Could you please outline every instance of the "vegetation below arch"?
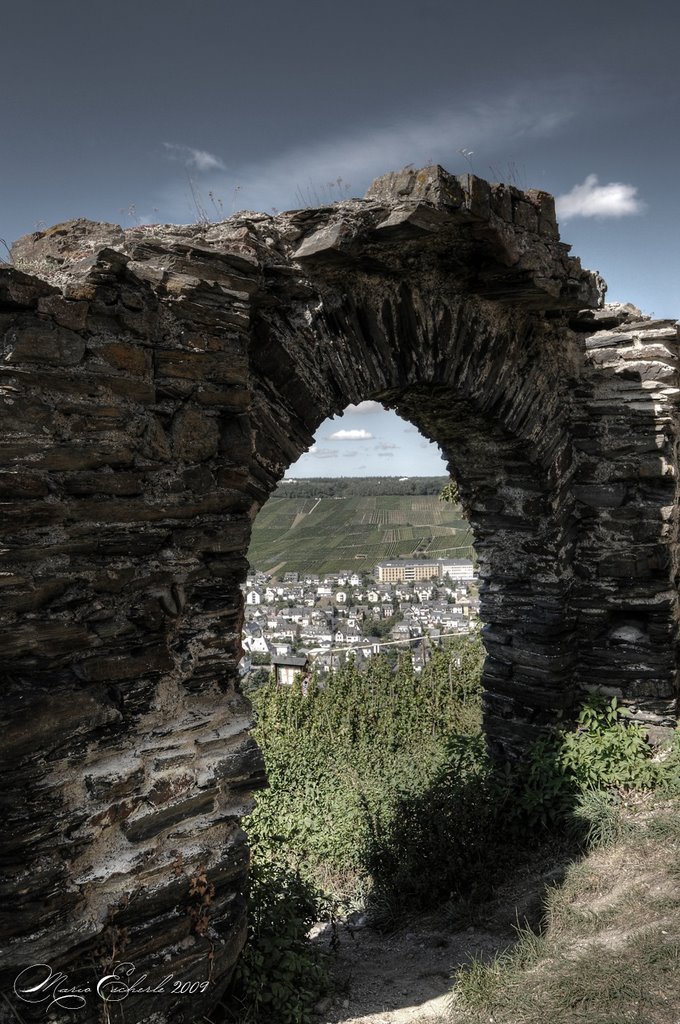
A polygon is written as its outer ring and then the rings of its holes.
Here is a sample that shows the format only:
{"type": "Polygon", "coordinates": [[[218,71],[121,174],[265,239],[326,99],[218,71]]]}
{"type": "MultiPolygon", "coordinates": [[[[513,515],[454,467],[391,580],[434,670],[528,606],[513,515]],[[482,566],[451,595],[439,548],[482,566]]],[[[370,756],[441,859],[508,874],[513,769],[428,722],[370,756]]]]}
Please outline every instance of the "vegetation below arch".
{"type": "Polygon", "coordinates": [[[373,658],[362,673],[349,664],[322,686],[316,679],[306,688],[265,686],[253,695],[257,714],[256,737],[264,751],[270,783],[247,824],[253,849],[250,940],[240,963],[231,996],[237,1019],[282,1024],[303,1024],[328,983],[324,967],[305,935],[312,920],[367,907],[375,922],[386,928],[429,906],[449,904],[454,915],[482,903],[519,863],[533,856],[537,848],[559,850],[561,856],[611,842],[622,833],[621,803],[627,793],[652,789],[665,796],[680,795],[680,744],[677,739],[665,757],[655,757],[640,727],[630,723],[616,701],[594,698],[581,710],[576,729],[560,731],[537,742],[519,764],[498,766],[489,759],[481,734],[481,640],[460,637],[436,653],[419,675],[405,654],[394,670],[384,658],[373,658]]]}

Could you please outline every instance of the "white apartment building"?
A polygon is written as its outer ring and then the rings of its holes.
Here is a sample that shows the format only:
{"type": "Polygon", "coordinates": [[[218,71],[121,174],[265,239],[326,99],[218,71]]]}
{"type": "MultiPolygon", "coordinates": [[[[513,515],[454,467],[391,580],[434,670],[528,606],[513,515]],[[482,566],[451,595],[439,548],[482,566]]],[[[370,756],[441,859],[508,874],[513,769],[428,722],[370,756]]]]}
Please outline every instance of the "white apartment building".
{"type": "Polygon", "coordinates": [[[472,561],[461,559],[412,560],[402,559],[395,561],[389,561],[378,563],[375,568],[375,572],[378,582],[384,583],[411,582],[427,580],[434,578],[441,579],[445,577],[457,580],[472,580],[474,576],[474,569],[472,561]]]}

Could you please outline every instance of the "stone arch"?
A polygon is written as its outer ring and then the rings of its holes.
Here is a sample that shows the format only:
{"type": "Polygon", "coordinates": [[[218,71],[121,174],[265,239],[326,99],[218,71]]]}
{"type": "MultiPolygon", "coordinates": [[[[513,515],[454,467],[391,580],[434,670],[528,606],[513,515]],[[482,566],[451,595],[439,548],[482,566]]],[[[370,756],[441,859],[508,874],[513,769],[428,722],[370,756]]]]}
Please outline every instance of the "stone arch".
{"type": "MultiPolygon", "coordinates": [[[[244,936],[243,880],[248,856],[238,822],[263,774],[259,754],[248,737],[249,709],[237,687],[245,559],[253,517],[324,418],[351,402],[373,397],[394,408],[442,446],[469,511],[484,578],[482,613],[486,624],[487,736],[508,753],[568,712],[579,685],[594,683],[623,695],[641,721],[665,725],[675,716],[677,624],[677,335],[674,324],[640,319],[632,308],[602,309],[602,282],[572,258],[558,236],[551,197],[428,168],[379,178],[364,199],[272,217],[244,213],[222,224],[128,229],[77,221],[26,237],[14,247],[15,267],[0,272],[5,459],[0,488],[5,504],[3,674],[7,863],[15,872],[6,889],[3,963],[15,970],[40,960],[68,971],[121,951],[152,978],[167,974],[168,955],[178,976],[212,984],[190,1007],[195,1016],[214,1003],[229,976],[244,936]],[[207,916],[194,896],[203,874],[215,888],[207,916]]],[[[180,1019],[183,1003],[169,996],[159,1007],[166,1019],[180,1019]]],[[[151,1013],[142,996],[125,1010],[141,1021],[151,1013]]]]}
{"type": "Polygon", "coordinates": [[[426,292],[400,284],[374,295],[370,280],[350,293],[347,280],[336,272],[324,288],[323,297],[292,317],[262,316],[256,330],[260,343],[254,350],[251,365],[264,429],[256,432],[256,455],[264,462],[275,438],[290,438],[293,449],[277,445],[280,462],[271,466],[276,480],[308,445],[323,419],[350,403],[373,397],[392,407],[439,444],[456,479],[472,525],[483,578],[482,605],[486,644],[487,736],[509,749],[514,741],[520,749],[530,734],[564,714],[573,703],[574,627],[568,604],[573,557],[574,501],[568,483],[575,463],[568,432],[569,377],[549,346],[554,339],[536,317],[517,316],[517,309],[500,310],[489,302],[452,293],[444,274],[426,292]]]}

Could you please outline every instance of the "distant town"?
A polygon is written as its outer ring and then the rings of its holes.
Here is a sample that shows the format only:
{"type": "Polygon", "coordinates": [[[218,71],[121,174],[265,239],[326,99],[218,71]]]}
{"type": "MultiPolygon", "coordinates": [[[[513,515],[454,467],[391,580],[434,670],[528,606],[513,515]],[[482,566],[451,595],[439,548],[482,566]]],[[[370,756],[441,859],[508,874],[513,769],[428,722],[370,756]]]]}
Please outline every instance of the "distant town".
{"type": "Polygon", "coordinates": [[[343,571],[322,574],[287,572],[279,581],[263,572],[251,571],[243,585],[245,609],[242,643],[244,654],[239,668],[246,688],[254,688],[273,676],[281,684],[291,684],[298,673],[304,675],[312,669],[323,675],[339,667],[350,656],[358,667],[368,658],[380,652],[395,657],[404,648],[411,650],[415,671],[421,671],[433,648],[452,635],[468,633],[477,625],[479,609],[478,591],[472,560],[443,558],[384,561],[376,564],[372,573],[343,571]]]}

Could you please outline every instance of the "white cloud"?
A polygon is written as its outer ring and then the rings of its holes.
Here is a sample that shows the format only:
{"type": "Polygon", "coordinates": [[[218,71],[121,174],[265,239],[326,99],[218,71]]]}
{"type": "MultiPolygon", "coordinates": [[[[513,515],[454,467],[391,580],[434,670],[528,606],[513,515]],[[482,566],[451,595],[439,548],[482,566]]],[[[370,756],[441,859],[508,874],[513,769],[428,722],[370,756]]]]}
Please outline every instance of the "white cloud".
{"type": "Polygon", "coordinates": [[[206,151],[193,148],[188,146],[164,142],[163,145],[171,159],[180,161],[188,167],[191,167],[198,171],[203,172],[219,170],[224,170],[226,165],[216,156],[206,151]]]}
{"type": "Polygon", "coordinates": [[[637,196],[638,188],[632,185],[616,182],[600,185],[596,174],[589,174],[582,184],[574,186],[571,191],[556,198],[556,209],[558,218],[563,221],[575,217],[620,217],[641,213],[646,206],[637,196]]]}
{"type": "Polygon", "coordinates": [[[315,448],[313,454],[312,452],[314,458],[322,459],[333,458],[337,458],[339,454],[338,450],[323,448],[315,448]]]}
{"type": "Polygon", "coordinates": [[[317,445],[313,445],[307,450],[307,454],[315,454],[317,451],[317,445]]]}
{"type": "Polygon", "coordinates": [[[341,429],[330,435],[330,439],[337,440],[363,441],[372,439],[373,435],[368,431],[364,429],[341,429]]]}
{"type": "Polygon", "coordinates": [[[360,414],[371,413],[385,410],[379,401],[367,400],[357,404],[351,404],[344,410],[344,414],[360,414]]]}

